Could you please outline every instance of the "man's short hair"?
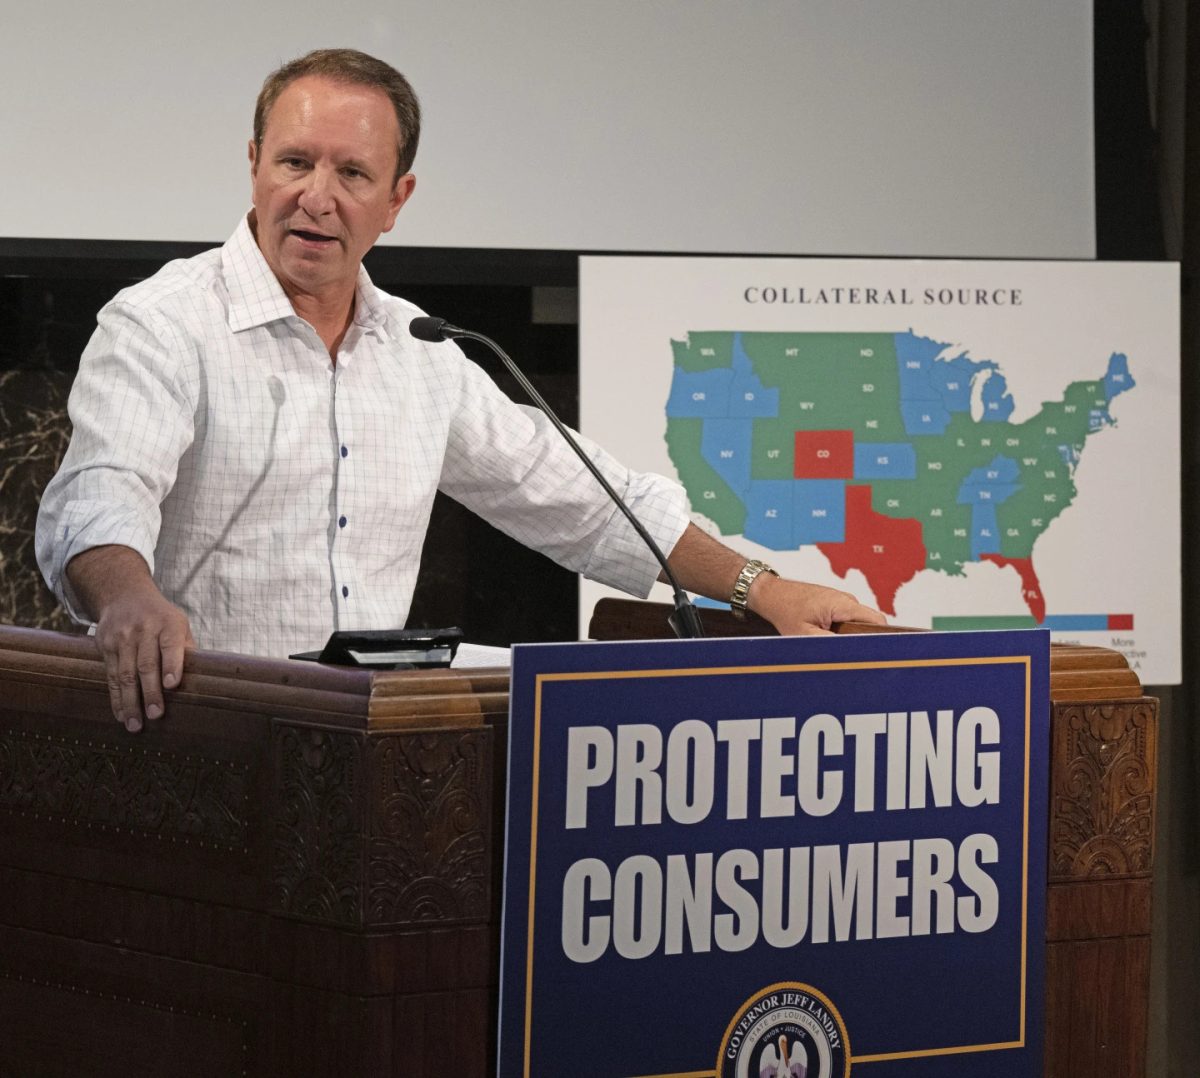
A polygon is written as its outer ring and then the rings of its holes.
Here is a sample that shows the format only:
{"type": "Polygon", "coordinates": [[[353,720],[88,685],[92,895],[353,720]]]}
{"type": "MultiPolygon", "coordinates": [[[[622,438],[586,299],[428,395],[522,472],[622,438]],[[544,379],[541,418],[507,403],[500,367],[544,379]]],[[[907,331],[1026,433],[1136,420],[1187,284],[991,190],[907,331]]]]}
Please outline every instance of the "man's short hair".
{"type": "Polygon", "coordinates": [[[266,124],[270,111],[281,92],[292,82],[305,76],[318,76],[349,84],[380,89],[388,96],[394,108],[400,131],[397,168],[393,182],[410,171],[416,153],[420,130],[420,106],[415,92],[405,77],[387,63],[357,50],[341,48],[314,50],[283,65],[269,75],[264,82],[255,106],[253,133],[256,149],[260,153],[266,124]]]}

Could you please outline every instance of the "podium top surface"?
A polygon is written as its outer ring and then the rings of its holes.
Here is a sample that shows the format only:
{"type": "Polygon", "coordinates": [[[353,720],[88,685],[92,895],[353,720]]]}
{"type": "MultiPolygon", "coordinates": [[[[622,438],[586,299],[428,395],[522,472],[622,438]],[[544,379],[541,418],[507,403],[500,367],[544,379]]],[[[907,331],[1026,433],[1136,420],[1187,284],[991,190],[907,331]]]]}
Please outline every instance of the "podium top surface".
{"type": "MultiPolygon", "coordinates": [[[[1052,644],[1050,660],[1050,696],[1055,703],[1141,699],[1144,694],[1140,680],[1121,653],[1107,648],[1052,644]]],[[[659,639],[670,635],[667,619],[672,609],[668,604],[619,599],[601,599],[596,605],[589,627],[589,636],[599,640],[659,639]]],[[[751,614],[742,621],[726,610],[705,609],[702,615],[706,631],[713,636],[777,636],[777,632],[768,622],[751,614]]],[[[921,632],[925,630],[889,625],[884,627],[860,623],[844,623],[835,627],[836,632],[846,635],[869,633],[921,632]]]]}
{"type": "MultiPolygon", "coordinates": [[[[167,695],[168,705],[202,704],[206,709],[256,713],[282,718],[319,721],[322,725],[379,728],[476,725],[508,717],[508,671],[504,669],[441,669],[394,671],[326,666],[314,663],[199,650],[186,653],[182,683],[167,695]]],[[[109,711],[105,668],[93,640],[88,636],[0,625],[0,681],[8,684],[24,682],[37,685],[40,691],[62,689],[97,696],[100,713],[109,711]]]]}
{"type": "MultiPolygon", "coordinates": [[[[168,695],[168,707],[201,706],[209,713],[223,711],[318,723],[323,726],[376,731],[486,725],[507,720],[509,677],[508,669],[494,668],[391,671],[325,666],[311,663],[198,650],[187,652],[182,684],[168,695]]],[[[0,682],[8,686],[27,685],[41,694],[70,694],[75,714],[111,721],[104,666],[93,641],[87,636],[0,625],[0,682]]],[[[1133,700],[1144,696],[1139,679],[1120,653],[1109,649],[1056,645],[1051,648],[1051,699],[1058,703],[1133,700]]],[[[657,639],[667,635],[667,605],[623,600],[601,600],[591,622],[591,637],[606,640],[657,639]]],[[[757,619],[741,622],[720,611],[704,611],[710,635],[776,635],[768,624],[757,619]]],[[[848,624],[837,627],[840,633],[877,632],[879,627],[848,624]]],[[[918,631],[889,627],[884,631],[918,631]]]]}

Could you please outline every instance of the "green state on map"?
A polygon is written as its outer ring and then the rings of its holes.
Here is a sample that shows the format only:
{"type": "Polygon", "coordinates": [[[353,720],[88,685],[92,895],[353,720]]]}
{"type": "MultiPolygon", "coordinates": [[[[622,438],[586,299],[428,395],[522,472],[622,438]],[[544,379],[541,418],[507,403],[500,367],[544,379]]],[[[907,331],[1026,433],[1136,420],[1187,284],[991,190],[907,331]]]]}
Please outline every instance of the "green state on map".
{"type": "Polygon", "coordinates": [[[675,368],[667,407],[667,449],[696,511],[711,520],[723,535],[740,535],[773,550],[818,546],[840,577],[855,568],[864,574],[882,611],[894,615],[896,592],[924,569],[960,576],[969,562],[989,562],[1016,570],[1025,603],[1039,625],[1045,619],[1045,602],[1034,564],[1034,544],[1076,497],[1075,470],[1091,436],[1116,423],[1109,408],[1114,397],[1134,387],[1126,356],[1115,352],[1094,380],[1074,381],[1024,422],[1012,423],[1014,403],[998,363],[946,354],[949,345],[908,333],[691,332],[685,341],[672,341],[675,368]]]}

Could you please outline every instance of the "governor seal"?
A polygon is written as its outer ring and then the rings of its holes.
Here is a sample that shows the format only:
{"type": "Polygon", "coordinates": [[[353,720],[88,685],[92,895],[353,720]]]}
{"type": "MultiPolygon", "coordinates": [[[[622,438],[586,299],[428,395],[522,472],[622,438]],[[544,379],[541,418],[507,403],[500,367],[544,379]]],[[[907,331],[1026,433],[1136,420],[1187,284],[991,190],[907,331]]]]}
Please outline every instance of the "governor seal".
{"type": "Polygon", "coordinates": [[[832,1002],[814,987],[800,982],[780,982],[762,989],[749,998],[735,1014],[724,1035],[717,1060],[716,1078],[849,1078],[851,1067],[849,1042],[844,1022],[832,1002]]]}

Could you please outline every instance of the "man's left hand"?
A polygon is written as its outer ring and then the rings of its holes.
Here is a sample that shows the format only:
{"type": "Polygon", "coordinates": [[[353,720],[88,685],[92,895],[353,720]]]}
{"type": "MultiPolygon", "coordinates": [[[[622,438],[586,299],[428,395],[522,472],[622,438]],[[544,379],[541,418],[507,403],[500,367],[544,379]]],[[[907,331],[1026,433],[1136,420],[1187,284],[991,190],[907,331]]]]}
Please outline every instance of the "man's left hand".
{"type": "Polygon", "coordinates": [[[771,623],[781,635],[830,635],[834,623],[850,621],[886,625],[886,618],[877,610],[861,603],[850,593],[818,585],[776,577],[768,573],[762,573],[755,579],[748,594],[747,607],[754,613],[771,623]]]}
{"type": "MultiPolygon", "coordinates": [[[[748,609],[771,623],[781,635],[806,635],[831,634],[834,622],[853,621],[884,625],[887,621],[882,613],[861,603],[850,593],[818,585],[780,578],[762,571],[751,583],[747,596],[748,609]]],[[[746,557],[735,552],[689,522],[667,559],[684,589],[727,601],[746,562],[746,557]]]]}

